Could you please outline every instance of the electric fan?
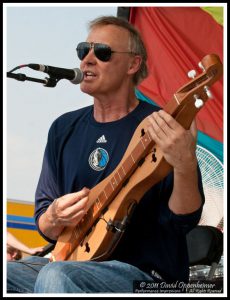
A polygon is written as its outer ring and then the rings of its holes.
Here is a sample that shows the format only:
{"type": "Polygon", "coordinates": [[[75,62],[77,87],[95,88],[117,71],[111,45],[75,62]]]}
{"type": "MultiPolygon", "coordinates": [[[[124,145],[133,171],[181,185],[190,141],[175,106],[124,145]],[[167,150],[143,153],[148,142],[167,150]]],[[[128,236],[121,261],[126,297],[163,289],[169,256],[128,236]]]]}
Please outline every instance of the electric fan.
{"type": "Polygon", "coordinates": [[[197,145],[196,151],[197,157],[201,172],[202,176],[203,186],[205,197],[205,203],[203,209],[202,215],[200,220],[199,225],[207,225],[217,227],[223,230],[223,211],[224,213],[223,206],[223,165],[211,152],[204,148],[199,145],[197,145]]]}

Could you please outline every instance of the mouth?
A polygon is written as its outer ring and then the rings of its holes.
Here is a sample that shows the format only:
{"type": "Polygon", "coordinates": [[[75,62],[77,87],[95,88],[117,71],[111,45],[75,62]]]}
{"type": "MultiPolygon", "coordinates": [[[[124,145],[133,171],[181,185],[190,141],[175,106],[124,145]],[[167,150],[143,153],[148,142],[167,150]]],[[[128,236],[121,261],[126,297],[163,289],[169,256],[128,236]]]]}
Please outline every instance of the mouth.
{"type": "Polygon", "coordinates": [[[84,79],[92,79],[96,77],[96,74],[90,71],[85,71],[83,72],[84,76],[84,79]]]}

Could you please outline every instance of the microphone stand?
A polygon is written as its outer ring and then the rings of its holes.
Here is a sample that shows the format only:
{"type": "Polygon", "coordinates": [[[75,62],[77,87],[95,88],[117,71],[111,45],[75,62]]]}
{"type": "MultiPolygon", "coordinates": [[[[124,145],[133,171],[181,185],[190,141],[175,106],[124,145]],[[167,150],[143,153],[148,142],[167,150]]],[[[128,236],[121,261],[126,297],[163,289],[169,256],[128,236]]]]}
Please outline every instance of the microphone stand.
{"type": "Polygon", "coordinates": [[[56,78],[51,76],[50,78],[45,78],[44,80],[30,77],[27,77],[25,74],[19,73],[16,74],[11,72],[7,72],[7,77],[15,79],[21,81],[27,81],[25,80],[41,83],[45,86],[48,87],[55,87],[59,79],[56,78]]]}

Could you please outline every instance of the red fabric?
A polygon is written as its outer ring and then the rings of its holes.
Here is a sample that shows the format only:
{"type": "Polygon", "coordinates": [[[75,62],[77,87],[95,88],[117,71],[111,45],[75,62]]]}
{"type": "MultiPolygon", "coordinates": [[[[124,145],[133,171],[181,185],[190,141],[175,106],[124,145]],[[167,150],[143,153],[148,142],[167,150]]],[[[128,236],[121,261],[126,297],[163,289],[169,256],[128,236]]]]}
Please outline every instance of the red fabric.
{"type": "MultiPolygon", "coordinates": [[[[192,69],[196,70],[198,75],[203,71],[198,67],[198,63],[205,55],[214,53],[218,55],[223,63],[223,27],[214,20],[212,16],[207,13],[199,7],[135,7],[130,9],[130,21],[140,32],[147,48],[148,56],[149,76],[137,87],[141,92],[162,107],[170,100],[172,96],[179,88],[190,80],[187,76],[187,72],[192,69]]],[[[223,141],[223,78],[214,84],[211,89],[215,99],[209,100],[199,112],[196,118],[198,129],[213,138],[221,142],[223,141]]]]}

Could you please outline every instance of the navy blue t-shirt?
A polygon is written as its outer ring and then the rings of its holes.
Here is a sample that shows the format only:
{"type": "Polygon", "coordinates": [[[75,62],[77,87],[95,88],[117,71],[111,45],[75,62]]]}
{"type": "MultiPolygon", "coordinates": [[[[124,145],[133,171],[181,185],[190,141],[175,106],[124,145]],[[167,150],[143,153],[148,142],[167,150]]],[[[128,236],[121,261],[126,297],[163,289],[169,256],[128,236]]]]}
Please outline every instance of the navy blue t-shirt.
{"type": "MultiPolygon", "coordinates": [[[[44,213],[53,200],[66,194],[80,191],[83,187],[92,188],[109,175],[116,167],[121,160],[127,148],[136,128],[143,119],[160,108],[145,102],[140,101],[137,107],[126,116],[116,121],[104,123],[96,122],[93,115],[93,105],[75,111],[64,114],[54,121],[49,131],[47,144],[44,155],[42,168],[36,192],[35,211],[35,218],[37,226],[40,215],[44,213]]],[[[167,177],[148,191],[143,197],[134,212],[130,223],[121,240],[110,258],[126,262],[134,265],[151,275],[152,270],[157,271],[165,280],[170,281],[182,280],[187,282],[189,273],[186,240],[186,233],[197,224],[201,216],[202,208],[193,213],[185,215],[175,215],[168,207],[168,201],[172,191],[173,183],[173,173],[170,173],[167,177]]],[[[199,171],[199,186],[203,198],[203,192],[199,171]]],[[[45,237],[38,227],[39,232],[47,241],[52,242],[49,238],[45,237]]]]}

